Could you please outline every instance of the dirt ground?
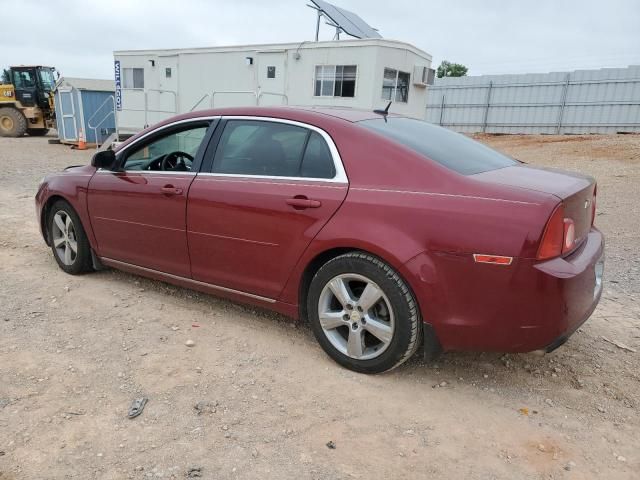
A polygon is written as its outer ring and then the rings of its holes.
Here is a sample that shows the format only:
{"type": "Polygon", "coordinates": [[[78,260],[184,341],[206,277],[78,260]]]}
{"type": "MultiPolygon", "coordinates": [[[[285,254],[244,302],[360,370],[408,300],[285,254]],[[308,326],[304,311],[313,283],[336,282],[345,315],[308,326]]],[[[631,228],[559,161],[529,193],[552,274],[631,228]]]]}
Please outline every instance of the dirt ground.
{"type": "Polygon", "coordinates": [[[524,161],[594,174],[599,184],[597,224],[608,238],[605,294],[593,317],[560,349],[547,356],[451,353],[428,365],[418,356],[389,374],[367,377],[337,367],[319,348],[307,327],[294,325],[283,317],[116,271],[105,271],[79,277],[66,276],[57,266],[39,234],[32,201],[41,176],[69,165],[87,163],[92,153],[47,144],[47,138],[0,139],[0,480],[37,479],[135,479],[158,478],[250,479],[370,479],[447,478],[492,479],[640,479],[640,175],[640,136],[486,136],[481,140],[524,161]],[[125,417],[132,399],[142,395],[150,397],[143,414],[131,421],[125,417]],[[608,341],[625,344],[629,351],[608,341]]]}

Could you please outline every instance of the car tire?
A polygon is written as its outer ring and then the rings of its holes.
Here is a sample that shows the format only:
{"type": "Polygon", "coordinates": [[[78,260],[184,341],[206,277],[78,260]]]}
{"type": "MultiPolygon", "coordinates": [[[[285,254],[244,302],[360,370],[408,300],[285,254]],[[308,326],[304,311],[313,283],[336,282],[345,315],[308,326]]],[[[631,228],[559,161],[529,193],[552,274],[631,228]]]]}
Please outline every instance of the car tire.
{"type": "Polygon", "coordinates": [[[17,109],[10,107],[0,108],[0,137],[20,137],[24,135],[27,130],[27,121],[24,115],[17,109]]]}
{"type": "Polygon", "coordinates": [[[312,279],[307,297],[307,309],[310,325],[318,342],[326,353],[340,365],[357,372],[373,374],[388,371],[400,365],[412,356],[419,346],[422,333],[422,320],[417,303],[409,287],[394,269],[377,257],[363,252],[351,252],[334,258],[321,267],[312,279]]]}
{"type": "Polygon", "coordinates": [[[27,134],[30,136],[46,136],[49,131],[49,129],[45,128],[31,128],[27,129],[27,134]]]}
{"type": "Polygon", "coordinates": [[[62,200],[57,200],[49,210],[47,222],[49,238],[53,255],[60,268],[67,273],[75,275],[93,271],[90,245],[79,217],[70,204],[62,200]]]}

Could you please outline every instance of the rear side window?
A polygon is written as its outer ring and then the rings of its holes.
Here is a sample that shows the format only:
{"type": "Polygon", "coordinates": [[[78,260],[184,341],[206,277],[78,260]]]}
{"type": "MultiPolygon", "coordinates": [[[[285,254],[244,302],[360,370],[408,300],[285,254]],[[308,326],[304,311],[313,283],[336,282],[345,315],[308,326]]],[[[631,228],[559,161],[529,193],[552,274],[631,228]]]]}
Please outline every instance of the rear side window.
{"type": "Polygon", "coordinates": [[[329,179],[334,177],[336,173],[332,156],[327,144],[320,134],[316,132],[312,132],[308,141],[302,161],[300,172],[300,176],[308,178],[322,178],[329,179]]]}
{"type": "Polygon", "coordinates": [[[386,118],[366,120],[359,122],[359,124],[403,145],[436,162],[460,174],[469,175],[516,165],[518,162],[486,146],[463,135],[441,127],[419,120],[400,117],[388,117],[386,118]]]}
{"type": "Polygon", "coordinates": [[[284,123],[255,120],[228,120],[215,153],[213,171],[215,173],[257,176],[322,178],[332,178],[336,175],[333,159],[324,138],[316,132],[303,127],[284,123]]]}

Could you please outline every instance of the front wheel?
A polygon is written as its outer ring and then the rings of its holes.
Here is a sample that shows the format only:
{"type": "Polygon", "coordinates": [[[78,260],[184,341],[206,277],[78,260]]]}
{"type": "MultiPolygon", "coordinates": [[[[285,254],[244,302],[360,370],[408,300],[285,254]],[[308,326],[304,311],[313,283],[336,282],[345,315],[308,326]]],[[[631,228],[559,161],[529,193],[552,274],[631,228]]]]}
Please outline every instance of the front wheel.
{"type": "Polygon", "coordinates": [[[0,137],[19,137],[23,136],[27,129],[27,121],[22,112],[12,107],[4,107],[0,109],[0,137]]]}
{"type": "Polygon", "coordinates": [[[353,252],[332,259],[319,269],[311,283],[307,303],[310,323],[316,338],[325,352],[338,363],[352,370],[364,373],[380,373],[397,367],[413,355],[418,348],[422,330],[422,322],[416,301],[407,285],[395,270],[375,256],[359,252],[353,252]]]}
{"type": "Polygon", "coordinates": [[[49,212],[48,221],[48,229],[50,242],[54,257],[61,269],[70,274],[78,274],[92,271],[91,251],[89,243],[79,217],[72,207],[65,201],[59,200],[53,204],[49,212]]]}

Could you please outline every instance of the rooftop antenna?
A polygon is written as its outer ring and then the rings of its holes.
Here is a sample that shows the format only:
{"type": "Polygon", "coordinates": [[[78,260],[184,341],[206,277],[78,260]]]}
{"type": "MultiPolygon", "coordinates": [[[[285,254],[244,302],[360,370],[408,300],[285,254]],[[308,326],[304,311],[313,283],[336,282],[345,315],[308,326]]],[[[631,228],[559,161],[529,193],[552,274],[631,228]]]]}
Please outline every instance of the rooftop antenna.
{"type": "Polygon", "coordinates": [[[374,113],[382,115],[386,118],[386,116],[389,114],[389,110],[392,103],[390,100],[385,109],[376,109],[375,108],[374,113]]]}
{"type": "Polygon", "coordinates": [[[352,37],[360,39],[379,38],[383,38],[376,29],[368,25],[364,20],[354,13],[336,6],[323,0],[311,0],[312,4],[306,5],[315,10],[317,14],[315,40],[319,41],[319,33],[321,16],[325,18],[326,24],[335,28],[335,33],[334,40],[339,40],[341,31],[352,37]]]}

